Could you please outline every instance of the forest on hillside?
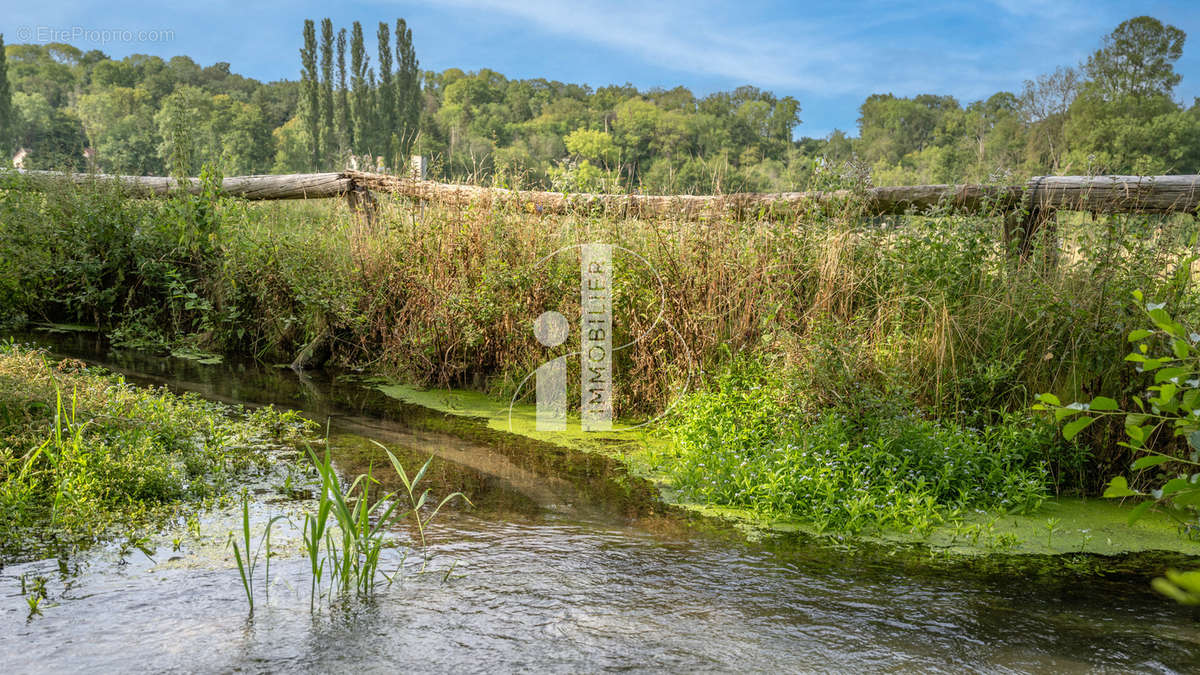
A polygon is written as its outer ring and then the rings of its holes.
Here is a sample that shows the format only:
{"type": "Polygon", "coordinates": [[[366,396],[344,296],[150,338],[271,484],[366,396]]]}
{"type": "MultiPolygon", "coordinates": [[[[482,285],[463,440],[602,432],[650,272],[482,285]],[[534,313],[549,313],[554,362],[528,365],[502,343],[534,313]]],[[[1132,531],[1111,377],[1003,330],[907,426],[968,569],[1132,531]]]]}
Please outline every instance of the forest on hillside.
{"type": "Polygon", "coordinates": [[[134,55],[118,60],[62,43],[5,45],[0,52],[0,148],[25,168],[90,170],[138,175],[196,174],[206,162],[227,175],[337,170],[350,166],[396,170],[411,152],[429,156],[432,178],[575,191],[641,191],[651,193],[703,193],[956,182],[1009,182],[1040,174],[1200,173],[1200,98],[1188,105],[1174,98],[1181,77],[1173,67],[1184,51],[1185,32],[1145,15],[1124,22],[1103,38],[1085,63],[1061,66],[1009,91],[966,103],[946,95],[872,94],[860,105],[856,137],[838,129],[822,139],[803,136],[801,101],[748,85],[699,97],[685,87],[640,89],[628,84],[596,87],[539,79],[510,79],[495,71],[421,71],[406,22],[378,23],[372,50],[360,23],[336,30],[328,19],[303,25],[299,79],[265,83],[236,74],[224,61],[203,67],[190,58],[134,55]]]}

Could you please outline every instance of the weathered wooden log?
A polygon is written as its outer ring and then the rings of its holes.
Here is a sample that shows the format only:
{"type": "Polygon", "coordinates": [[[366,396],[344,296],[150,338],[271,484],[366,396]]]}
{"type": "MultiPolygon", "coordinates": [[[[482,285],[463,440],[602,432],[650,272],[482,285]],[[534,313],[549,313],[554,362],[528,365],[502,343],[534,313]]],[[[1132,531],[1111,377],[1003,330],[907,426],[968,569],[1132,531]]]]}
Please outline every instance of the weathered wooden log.
{"type": "MultiPolygon", "coordinates": [[[[352,181],[339,173],[318,173],[314,174],[257,175],[223,178],[222,191],[227,195],[252,200],[299,199],[338,197],[353,189],[352,181]]],[[[65,182],[77,185],[118,183],[134,197],[163,196],[179,189],[180,183],[174,178],[146,176],[124,176],[100,174],[64,173],[45,171],[20,170],[16,172],[24,179],[26,187],[40,190],[53,189],[65,182]]],[[[192,194],[198,194],[202,186],[198,178],[186,179],[182,187],[192,194]]],[[[13,171],[0,172],[0,177],[13,171]]]]}
{"type": "Polygon", "coordinates": [[[358,185],[454,207],[462,207],[473,204],[486,207],[504,204],[538,214],[556,214],[599,211],[641,217],[667,217],[695,219],[802,211],[816,207],[850,204],[858,204],[864,214],[879,215],[921,212],[940,205],[963,211],[1010,210],[1019,205],[1024,190],[1019,186],[945,185],[875,188],[858,197],[849,190],[821,192],[746,193],[713,196],[570,193],[512,190],[414,180],[398,176],[348,171],[346,175],[358,185]]]}
{"type": "Polygon", "coordinates": [[[623,195],[512,190],[414,180],[397,176],[350,171],[345,173],[356,185],[455,207],[509,205],[534,213],[556,214],[597,211],[643,217],[671,217],[687,219],[802,212],[815,207],[849,205],[864,215],[889,215],[926,212],[939,208],[968,213],[1068,210],[1135,213],[1196,213],[1200,205],[1200,176],[1037,177],[1024,185],[999,186],[974,184],[905,186],[871,188],[857,195],[849,191],[765,193],[750,193],[710,196],[661,196],[630,194],[623,195]]]}
{"type": "Polygon", "coordinates": [[[1200,175],[1179,175],[1175,176],[1048,176],[1036,177],[1029,182],[1030,206],[1052,209],[1103,212],[1148,213],[1196,213],[1200,205],[1200,175]]]}
{"type": "MultiPolygon", "coordinates": [[[[336,197],[365,190],[384,191],[452,207],[505,205],[538,214],[592,213],[597,212],[644,218],[715,219],[726,217],[770,217],[829,207],[848,208],[861,215],[885,215],[929,212],[932,208],[971,213],[1080,211],[1138,213],[1196,213],[1200,208],[1200,176],[1059,176],[1037,177],[1023,185],[927,185],[870,188],[860,193],[845,191],[764,193],[747,193],[709,196],[572,193],[524,191],[442,183],[384,174],[348,171],[339,173],[244,176],[225,178],[221,187],[227,195],[249,199],[291,199],[336,197]]],[[[137,196],[166,195],[176,188],[177,182],[172,178],[78,174],[18,170],[29,189],[48,189],[64,180],[77,184],[116,181],[137,196]]],[[[184,187],[194,194],[201,188],[198,179],[188,179],[184,187]]]]}

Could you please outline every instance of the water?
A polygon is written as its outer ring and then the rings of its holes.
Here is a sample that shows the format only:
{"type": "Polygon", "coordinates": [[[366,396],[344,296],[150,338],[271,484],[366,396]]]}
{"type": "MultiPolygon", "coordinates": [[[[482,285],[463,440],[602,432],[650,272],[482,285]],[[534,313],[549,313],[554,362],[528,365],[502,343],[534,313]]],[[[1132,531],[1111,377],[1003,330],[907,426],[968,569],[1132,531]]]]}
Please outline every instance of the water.
{"type": "MultiPolygon", "coordinates": [[[[402,452],[406,465],[434,453],[435,492],[466,491],[477,508],[453,510],[433,527],[430,570],[421,575],[417,558],[405,560],[406,576],[370,601],[309,610],[306,562],[290,557],[273,561],[271,599],[261,597],[251,621],[238,575],[226,553],[180,551],[160,542],[152,561],[141,553],[106,545],[76,558],[9,565],[0,572],[0,659],[5,671],[396,671],[463,672],[726,671],[906,671],[1067,672],[1099,670],[1161,672],[1200,670],[1200,627],[1192,610],[1175,606],[1149,592],[1144,575],[998,572],[985,565],[930,566],[911,556],[841,552],[797,542],[750,543],[722,529],[674,514],[653,499],[652,491],[604,459],[563,452],[468,425],[446,435],[442,417],[399,405],[356,384],[243,365],[201,366],[187,361],[113,352],[79,336],[54,340],[56,351],[103,363],[144,384],[163,384],[226,401],[282,404],[329,421],[338,469],[354,475],[382,458],[365,439],[374,438],[402,452]],[[52,604],[31,620],[20,590],[20,577],[46,576],[52,604]]],[[[264,490],[255,509],[256,520],[299,507],[264,490]]],[[[208,528],[225,532],[237,523],[230,514],[204,515],[208,528]]],[[[390,552],[384,566],[400,566],[399,549],[390,552]]],[[[414,532],[400,529],[394,536],[411,543],[414,532]]]]}

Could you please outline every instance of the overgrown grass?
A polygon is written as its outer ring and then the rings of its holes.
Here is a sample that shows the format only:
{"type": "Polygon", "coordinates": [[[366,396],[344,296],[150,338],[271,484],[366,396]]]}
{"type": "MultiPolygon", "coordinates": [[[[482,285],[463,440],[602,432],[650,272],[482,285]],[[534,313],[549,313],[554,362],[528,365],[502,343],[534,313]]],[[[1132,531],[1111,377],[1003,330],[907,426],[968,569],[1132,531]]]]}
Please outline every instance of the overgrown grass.
{"type": "MultiPolygon", "coordinates": [[[[188,346],[282,361],[304,354],[306,364],[332,360],[431,385],[473,386],[507,398],[537,365],[557,355],[535,341],[530,322],[549,308],[570,316],[578,313],[578,257],[554,252],[589,241],[614,243],[643,255],[663,282],[667,297],[658,297],[656,275],[619,251],[614,299],[618,344],[645,333],[644,338],[615,355],[617,411],[627,417],[655,414],[674,401],[690,378],[689,410],[709,409],[677,429],[681,437],[730,432],[741,411],[704,402],[725,395],[715,375],[741,361],[770,360],[773,385],[753,401],[792,421],[758,441],[719,440],[727,474],[768,447],[847,446],[847,462],[897,462],[893,436],[948,449],[974,463],[993,453],[1012,481],[926,477],[935,459],[907,458],[901,464],[928,480],[911,498],[932,498],[945,509],[989,500],[956,497],[963,488],[1005,492],[994,504],[1026,502],[1026,486],[1040,480],[1047,490],[1094,491],[1129,458],[1116,426],[1096,424],[1078,439],[1084,448],[1048,442],[1032,453],[1041,436],[1016,441],[1034,394],[1048,390],[1075,401],[1101,392],[1119,398],[1138,391],[1122,361],[1124,335],[1136,319],[1126,299],[1139,288],[1185,320],[1198,314],[1189,258],[1195,224],[1190,217],[1061,215],[1055,235],[1037,238],[1030,261],[1016,265],[1003,240],[1003,217],[933,214],[866,220],[854,208],[767,221],[651,222],[610,214],[548,218],[521,208],[448,210],[385,200],[377,223],[370,228],[339,203],[259,204],[204,198],[133,202],[103,190],[66,188],[50,195],[0,190],[0,255],[14,263],[0,270],[0,308],[6,316],[91,322],[130,345],[188,346]],[[660,309],[675,331],[653,323],[660,309]],[[888,410],[871,412],[872,401],[889,402],[888,410]]],[[[782,491],[745,503],[781,513],[823,513],[799,497],[789,505],[782,491]]],[[[732,501],[732,496],[696,492],[697,498],[732,501]]],[[[842,514],[830,526],[857,521],[842,514]]]]}
{"type": "Polygon", "coordinates": [[[190,395],[177,396],[162,390],[147,390],[125,384],[119,377],[90,369],[76,361],[50,362],[43,353],[11,344],[0,344],[0,553],[9,556],[51,547],[81,545],[120,529],[150,525],[190,505],[227,494],[244,476],[265,466],[267,448],[307,437],[308,424],[295,415],[267,408],[248,413],[190,395]]]}

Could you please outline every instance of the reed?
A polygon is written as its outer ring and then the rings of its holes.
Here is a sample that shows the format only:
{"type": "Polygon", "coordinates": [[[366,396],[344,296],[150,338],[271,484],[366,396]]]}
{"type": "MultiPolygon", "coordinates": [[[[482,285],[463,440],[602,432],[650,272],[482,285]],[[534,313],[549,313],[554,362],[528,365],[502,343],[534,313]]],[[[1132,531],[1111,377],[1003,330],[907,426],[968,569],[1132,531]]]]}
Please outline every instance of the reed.
{"type": "Polygon", "coordinates": [[[390,543],[388,531],[411,514],[417,525],[420,547],[426,549],[425,531],[444,505],[458,497],[470,503],[461,491],[445,496],[429,516],[422,516],[421,509],[426,505],[431,490],[420,491],[420,485],[431,460],[411,479],[395,455],[384,446],[380,445],[405,486],[407,506],[403,508],[397,492],[388,492],[372,498],[372,486],[378,484],[371,467],[365,474],[357,476],[344,490],[328,450],[320,458],[310,447],[307,452],[320,477],[321,485],[315,513],[306,514],[302,532],[310,573],[310,607],[322,596],[321,585],[326,584],[330,598],[353,594],[362,599],[371,596],[380,582],[392,583],[398,572],[388,575],[379,569],[381,553],[390,543]]]}

